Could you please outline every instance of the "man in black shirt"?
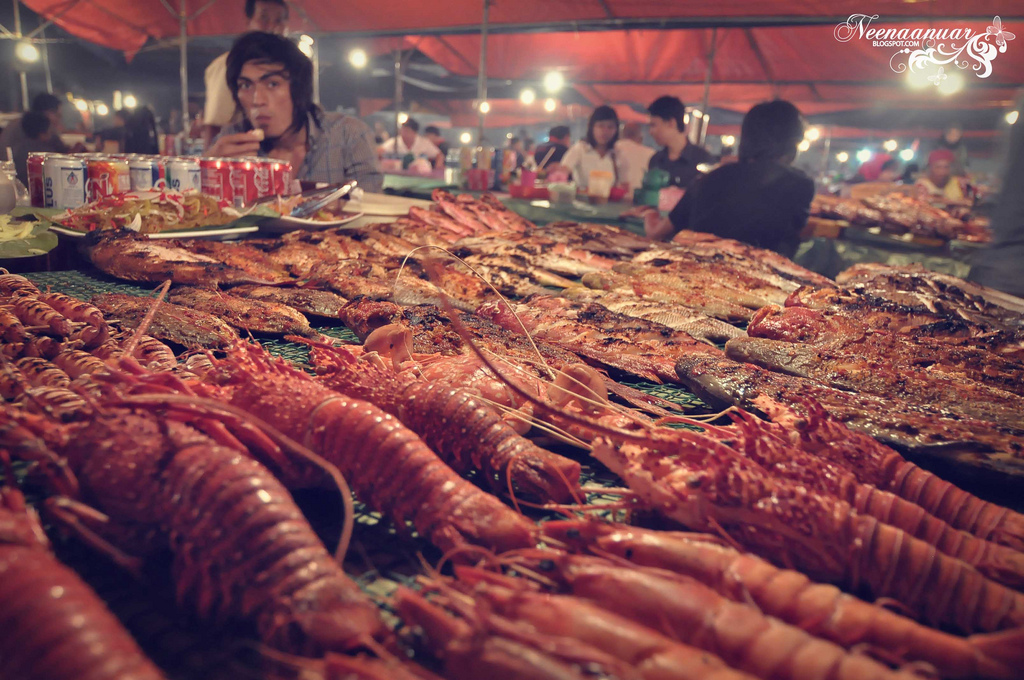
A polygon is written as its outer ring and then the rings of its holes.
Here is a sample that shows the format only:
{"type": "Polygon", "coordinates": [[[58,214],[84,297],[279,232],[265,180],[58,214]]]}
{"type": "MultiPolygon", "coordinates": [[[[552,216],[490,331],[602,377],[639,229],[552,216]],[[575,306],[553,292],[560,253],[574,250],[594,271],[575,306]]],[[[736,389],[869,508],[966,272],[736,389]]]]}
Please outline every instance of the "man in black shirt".
{"type": "Polygon", "coordinates": [[[431,125],[424,128],[424,136],[436,146],[444,156],[447,156],[450,146],[441,133],[439,127],[431,125]]]}
{"type": "Polygon", "coordinates": [[[705,232],[775,251],[787,257],[793,257],[799,244],[799,236],[807,222],[810,206],[815,190],[814,182],[805,174],[790,165],[796,157],[797,146],[803,138],[803,126],[798,109],[788,101],[777,100],[756,105],[746,115],[742,123],[738,162],[721,166],[706,176],[699,176],[688,187],[685,195],[666,220],[655,215],[644,223],[650,238],[664,239],[683,229],[705,232]]]}
{"type": "Polygon", "coordinates": [[[534,154],[535,162],[540,165],[551,150],[555,149],[547,160],[546,165],[551,165],[559,163],[567,151],[570,143],[570,129],[566,126],[557,126],[550,129],[549,134],[549,141],[536,147],[534,154]]]}
{"type": "Polygon", "coordinates": [[[701,147],[690,143],[686,135],[684,122],[685,106],[677,97],[663,96],[654,101],[648,109],[650,116],[650,133],[656,143],[662,148],[651,157],[648,169],[662,169],[669,173],[671,185],[685,188],[699,173],[696,165],[714,163],[714,157],[701,147]]]}

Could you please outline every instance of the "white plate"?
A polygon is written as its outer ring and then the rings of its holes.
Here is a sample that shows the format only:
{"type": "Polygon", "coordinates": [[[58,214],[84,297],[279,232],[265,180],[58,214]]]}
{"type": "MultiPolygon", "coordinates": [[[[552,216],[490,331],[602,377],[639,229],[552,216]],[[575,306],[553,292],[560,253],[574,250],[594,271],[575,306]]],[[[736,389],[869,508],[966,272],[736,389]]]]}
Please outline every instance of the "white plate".
{"type": "MultiPolygon", "coordinates": [[[[341,219],[328,221],[305,219],[288,216],[266,218],[260,221],[259,228],[264,231],[275,233],[284,233],[302,229],[314,231],[338,227],[352,223],[364,216],[362,212],[358,212],[341,219]]],[[[354,224],[350,228],[358,227],[354,224]]],[[[346,209],[346,213],[351,212],[346,209]]]]}
{"type": "MultiPolygon", "coordinates": [[[[152,239],[197,238],[216,240],[223,240],[241,235],[257,232],[259,227],[254,225],[236,227],[220,228],[208,228],[165,232],[149,234],[143,234],[152,239]]],[[[88,233],[73,230],[57,225],[51,225],[50,230],[58,234],[72,238],[84,238],[88,233]]]]}
{"type": "Polygon", "coordinates": [[[415,207],[430,209],[433,205],[432,201],[421,200],[374,193],[364,193],[358,200],[354,199],[345,204],[345,210],[352,212],[361,212],[368,216],[404,216],[408,214],[410,208],[415,207]]]}

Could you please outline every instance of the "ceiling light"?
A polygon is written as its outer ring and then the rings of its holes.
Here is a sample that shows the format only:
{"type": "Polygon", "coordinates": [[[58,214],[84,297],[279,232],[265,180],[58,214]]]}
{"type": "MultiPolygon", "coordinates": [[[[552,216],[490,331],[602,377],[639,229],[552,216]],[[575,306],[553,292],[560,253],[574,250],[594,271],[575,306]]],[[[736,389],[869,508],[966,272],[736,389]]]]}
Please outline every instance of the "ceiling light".
{"type": "Polygon", "coordinates": [[[1012,110],[1005,115],[1005,120],[1008,125],[1013,125],[1017,122],[1019,115],[1019,110],[1012,110]]]}
{"type": "Polygon", "coordinates": [[[846,163],[849,159],[849,155],[847,152],[843,151],[836,154],[836,159],[841,163],[846,163]]]}
{"type": "Polygon", "coordinates": [[[871,149],[860,149],[856,154],[856,159],[861,163],[865,163],[870,160],[873,155],[871,149]]]}
{"type": "Polygon", "coordinates": [[[902,161],[907,162],[911,161],[914,157],[915,153],[913,149],[907,148],[900,151],[899,156],[902,161]]]}
{"type": "Polygon", "coordinates": [[[471,134],[468,132],[463,132],[460,136],[460,140],[462,144],[468,144],[471,142],[472,138],[471,134]]]}
{"type": "Polygon", "coordinates": [[[522,104],[527,105],[531,105],[536,99],[536,92],[532,89],[528,88],[521,91],[519,98],[522,104]]]}
{"type": "Polygon", "coordinates": [[[883,149],[888,152],[894,152],[898,147],[898,143],[895,139],[891,139],[883,142],[883,149]]]}
{"type": "Polygon", "coordinates": [[[82,112],[86,112],[88,109],[88,103],[83,99],[77,99],[73,101],[76,109],[82,112]]]}
{"type": "Polygon", "coordinates": [[[481,114],[486,114],[490,112],[491,106],[487,100],[480,102],[478,107],[481,114]]]}
{"type": "Polygon", "coordinates": [[[549,98],[545,100],[544,107],[545,110],[550,113],[555,111],[557,107],[557,102],[553,98],[549,98]]]}
{"type": "Polygon", "coordinates": [[[101,102],[96,104],[95,111],[98,116],[105,116],[109,114],[109,109],[106,104],[101,102]]]}
{"type": "Polygon", "coordinates": [[[808,128],[805,132],[804,139],[810,142],[816,142],[820,137],[821,133],[820,128],[813,126],[808,128]]]}
{"type": "Polygon", "coordinates": [[[348,57],[348,61],[354,68],[361,69],[366,67],[368,63],[368,56],[365,50],[358,48],[350,50],[348,57]]]}
{"type": "Polygon", "coordinates": [[[22,41],[16,44],[15,52],[18,59],[24,62],[33,63],[39,60],[40,56],[40,53],[37,47],[31,43],[22,41]]]}
{"type": "Polygon", "coordinates": [[[560,72],[552,71],[544,75],[543,84],[546,91],[553,94],[558,92],[565,86],[565,78],[560,72]]]}
{"type": "Polygon", "coordinates": [[[126,94],[123,98],[123,104],[125,108],[132,109],[136,107],[138,102],[135,96],[131,94],[126,94]]]}

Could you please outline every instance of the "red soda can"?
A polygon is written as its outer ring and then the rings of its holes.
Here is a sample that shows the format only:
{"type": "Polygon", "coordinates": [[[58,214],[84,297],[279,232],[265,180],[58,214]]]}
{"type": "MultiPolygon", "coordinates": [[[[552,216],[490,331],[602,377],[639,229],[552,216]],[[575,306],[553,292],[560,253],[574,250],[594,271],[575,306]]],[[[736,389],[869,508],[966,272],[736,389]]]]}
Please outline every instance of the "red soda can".
{"type": "Polygon", "coordinates": [[[234,190],[232,182],[231,160],[219,158],[202,158],[200,161],[202,193],[220,201],[224,201],[230,204],[234,204],[234,190]]]}
{"type": "Polygon", "coordinates": [[[259,197],[255,178],[256,172],[256,165],[250,160],[246,159],[230,160],[230,181],[233,191],[233,202],[236,207],[242,207],[256,201],[259,197]]]}
{"type": "Polygon", "coordinates": [[[131,190],[129,165],[127,161],[110,158],[90,158],[86,161],[87,189],[87,201],[92,202],[108,196],[127,192],[131,190]]]}
{"type": "Polygon", "coordinates": [[[267,197],[273,195],[272,172],[273,161],[265,158],[253,157],[241,159],[251,162],[253,167],[253,181],[255,188],[257,199],[267,197]]]}
{"type": "Polygon", "coordinates": [[[27,171],[28,189],[32,207],[44,207],[45,200],[44,195],[44,181],[43,164],[46,158],[49,154],[45,152],[34,152],[28,154],[27,161],[27,171]]]}
{"type": "Polygon", "coordinates": [[[290,163],[282,161],[274,161],[271,166],[272,194],[280,196],[286,196],[291,194],[292,184],[292,167],[290,163]]]}

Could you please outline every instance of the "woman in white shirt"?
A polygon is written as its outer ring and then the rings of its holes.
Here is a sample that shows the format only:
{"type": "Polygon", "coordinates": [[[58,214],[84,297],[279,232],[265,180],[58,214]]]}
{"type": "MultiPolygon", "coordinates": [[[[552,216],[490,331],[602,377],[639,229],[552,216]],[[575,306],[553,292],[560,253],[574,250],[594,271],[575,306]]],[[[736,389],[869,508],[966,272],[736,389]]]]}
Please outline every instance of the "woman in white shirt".
{"type": "Polygon", "coordinates": [[[619,136],[619,120],[615,111],[610,106],[598,106],[589,119],[586,137],[575,144],[564,155],[560,165],[572,175],[578,187],[585,190],[589,188],[591,172],[611,172],[613,177],[612,186],[625,185],[628,181],[628,168],[623,154],[615,154],[615,145],[619,136]]]}

